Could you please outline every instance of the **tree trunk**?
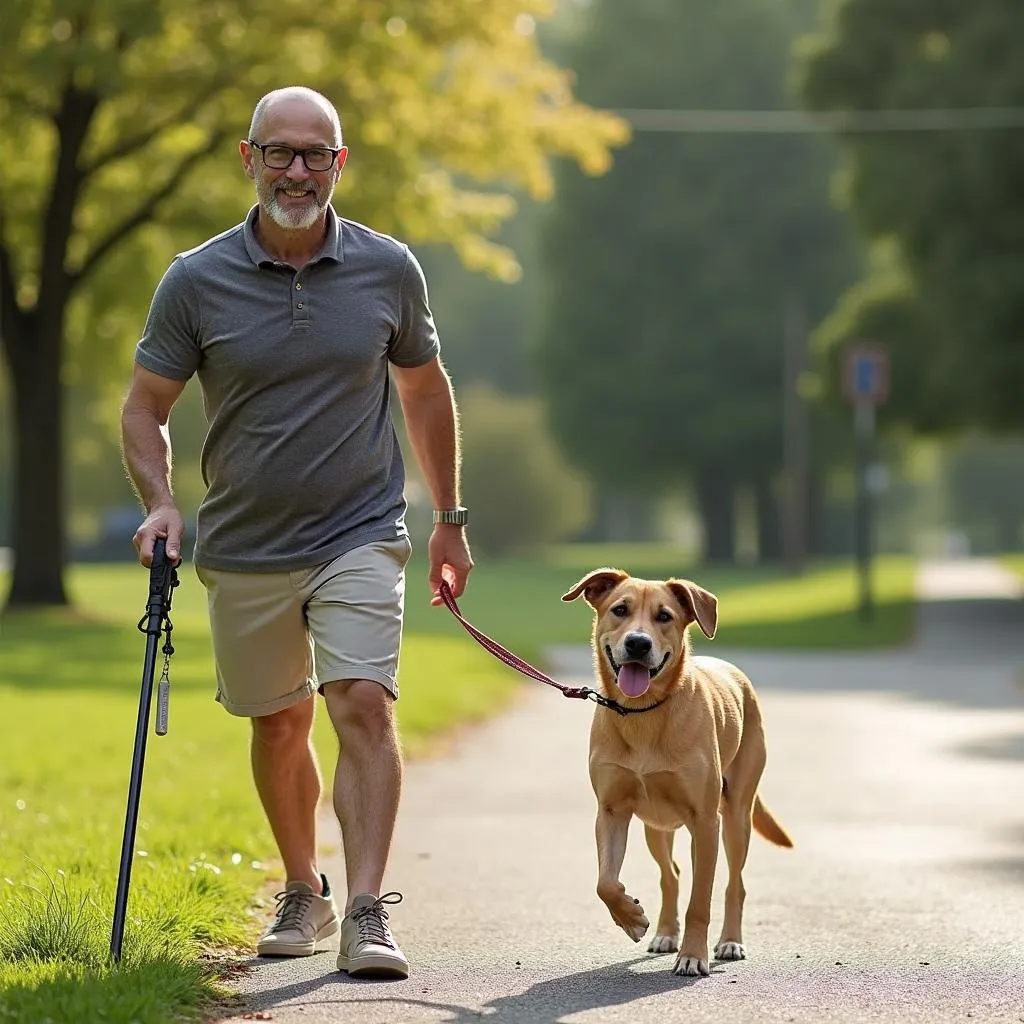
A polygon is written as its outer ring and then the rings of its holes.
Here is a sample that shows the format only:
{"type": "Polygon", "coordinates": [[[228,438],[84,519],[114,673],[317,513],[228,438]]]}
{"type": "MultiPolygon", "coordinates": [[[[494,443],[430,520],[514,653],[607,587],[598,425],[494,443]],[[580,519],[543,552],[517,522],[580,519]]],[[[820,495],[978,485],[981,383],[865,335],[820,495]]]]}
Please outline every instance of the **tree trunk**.
{"type": "Polygon", "coordinates": [[[61,379],[65,314],[75,282],[67,267],[67,250],[73,227],[74,213],[85,175],[78,159],[101,97],[96,93],[78,88],[69,73],[53,120],[59,142],[55,172],[43,220],[37,300],[31,309],[20,309],[17,299],[16,277],[6,239],[0,236],[0,312],[3,318],[3,345],[9,361],[14,388],[15,443],[14,571],[7,607],[68,604],[63,578],[66,545],[63,494],[63,399],[61,379]]]}
{"type": "Polygon", "coordinates": [[[68,604],[63,578],[66,545],[64,521],[63,482],[63,398],[60,376],[63,311],[53,311],[44,320],[37,315],[26,320],[26,335],[9,346],[14,398],[15,454],[13,528],[14,566],[12,583],[7,602],[8,607],[68,604]]]}
{"type": "Polygon", "coordinates": [[[705,467],[697,472],[695,492],[704,530],[704,558],[709,561],[735,563],[736,549],[735,543],[736,533],[735,481],[732,475],[716,467],[705,467]]]}
{"type": "Polygon", "coordinates": [[[756,510],[759,560],[763,562],[779,562],[783,558],[782,523],[778,497],[771,477],[768,473],[757,474],[754,480],[754,494],[756,510]]]}

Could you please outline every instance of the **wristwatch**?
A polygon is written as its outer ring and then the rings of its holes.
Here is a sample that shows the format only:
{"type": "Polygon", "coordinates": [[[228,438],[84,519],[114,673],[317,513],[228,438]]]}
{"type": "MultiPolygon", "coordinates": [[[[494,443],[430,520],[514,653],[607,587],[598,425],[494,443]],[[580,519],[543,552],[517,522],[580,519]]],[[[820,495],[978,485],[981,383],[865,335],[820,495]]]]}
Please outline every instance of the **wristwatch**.
{"type": "Polygon", "coordinates": [[[463,526],[467,524],[468,520],[468,508],[461,506],[451,509],[433,509],[433,524],[445,524],[463,526]]]}

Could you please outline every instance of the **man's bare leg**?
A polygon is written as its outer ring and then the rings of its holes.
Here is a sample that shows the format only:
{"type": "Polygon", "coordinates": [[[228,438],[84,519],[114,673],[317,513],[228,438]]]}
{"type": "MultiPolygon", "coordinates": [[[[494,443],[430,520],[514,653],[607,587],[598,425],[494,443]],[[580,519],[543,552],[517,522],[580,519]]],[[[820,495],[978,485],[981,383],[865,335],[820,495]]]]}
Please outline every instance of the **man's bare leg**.
{"type": "Polygon", "coordinates": [[[251,761],[256,787],[283,861],[287,880],[307,882],[316,894],[323,893],[317,862],[316,835],[316,810],[322,787],[321,777],[311,739],[311,733],[316,701],[311,697],[281,711],[252,719],[251,761]]]}
{"type": "Polygon", "coordinates": [[[372,680],[337,681],[324,687],[326,704],[340,742],[340,753],[334,781],[334,805],[340,825],[345,856],[348,891],[346,912],[350,911],[352,898],[365,893],[380,894],[396,822],[402,781],[402,761],[395,721],[392,696],[384,687],[372,680]]]}

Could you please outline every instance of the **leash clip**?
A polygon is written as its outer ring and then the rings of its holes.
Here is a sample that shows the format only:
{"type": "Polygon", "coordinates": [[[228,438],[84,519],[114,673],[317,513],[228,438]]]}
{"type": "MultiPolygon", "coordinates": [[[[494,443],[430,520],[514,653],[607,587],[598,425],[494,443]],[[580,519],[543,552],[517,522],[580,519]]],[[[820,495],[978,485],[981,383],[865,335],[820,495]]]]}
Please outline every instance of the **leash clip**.
{"type": "Polygon", "coordinates": [[[563,691],[564,696],[591,700],[600,705],[614,711],[624,717],[629,713],[627,709],[613,699],[606,697],[591,687],[585,686],[578,688],[568,688],[563,691]]]}

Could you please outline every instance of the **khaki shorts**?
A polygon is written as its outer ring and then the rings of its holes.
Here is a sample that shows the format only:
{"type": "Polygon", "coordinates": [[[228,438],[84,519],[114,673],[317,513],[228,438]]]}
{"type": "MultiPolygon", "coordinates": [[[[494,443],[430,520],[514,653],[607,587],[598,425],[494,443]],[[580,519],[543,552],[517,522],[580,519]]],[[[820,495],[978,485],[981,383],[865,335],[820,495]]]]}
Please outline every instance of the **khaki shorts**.
{"type": "Polygon", "coordinates": [[[325,684],[333,681],[364,679],[378,682],[398,699],[397,676],[404,607],[405,569],[412,550],[408,537],[360,546],[325,564],[293,572],[262,573],[221,571],[197,566],[196,571],[207,592],[218,685],[217,698],[232,715],[251,717],[269,715],[307,698],[325,684]]]}

